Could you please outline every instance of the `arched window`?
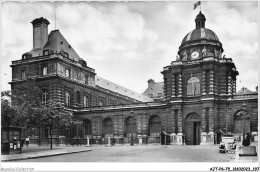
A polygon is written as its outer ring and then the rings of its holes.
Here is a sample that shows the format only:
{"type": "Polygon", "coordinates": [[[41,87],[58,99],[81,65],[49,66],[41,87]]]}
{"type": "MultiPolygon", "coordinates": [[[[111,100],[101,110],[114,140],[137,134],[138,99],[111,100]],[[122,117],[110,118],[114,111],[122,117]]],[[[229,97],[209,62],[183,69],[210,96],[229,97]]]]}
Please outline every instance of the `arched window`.
{"type": "Polygon", "coordinates": [[[245,133],[250,132],[250,118],[247,111],[240,111],[236,113],[234,117],[234,133],[237,134],[241,134],[245,133]]]}
{"type": "Polygon", "coordinates": [[[150,136],[160,136],[161,132],[161,121],[160,117],[156,115],[157,116],[152,116],[149,120],[149,130],[150,132],[149,131],[150,136]]]}
{"type": "Polygon", "coordinates": [[[76,100],[79,105],[80,103],[80,92],[78,90],[76,93],[76,100]]]}
{"type": "Polygon", "coordinates": [[[136,126],[136,122],[134,118],[128,117],[127,119],[126,117],[125,124],[125,129],[126,137],[131,137],[131,135],[132,133],[134,137],[136,134],[137,129],[136,126]]]}
{"type": "Polygon", "coordinates": [[[102,128],[103,130],[104,137],[113,137],[113,123],[111,119],[109,118],[105,118],[107,119],[104,119],[102,128]]]}
{"type": "Polygon", "coordinates": [[[70,93],[67,91],[65,91],[65,104],[66,106],[70,106],[70,93]]]}
{"type": "Polygon", "coordinates": [[[200,95],[200,82],[199,78],[195,77],[191,77],[187,82],[187,96],[195,96],[200,95]]]}
{"type": "Polygon", "coordinates": [[[85,120],[84,121],[85,135],[92,135],[92,130],[91,121],[87,119],[85,120]]]}

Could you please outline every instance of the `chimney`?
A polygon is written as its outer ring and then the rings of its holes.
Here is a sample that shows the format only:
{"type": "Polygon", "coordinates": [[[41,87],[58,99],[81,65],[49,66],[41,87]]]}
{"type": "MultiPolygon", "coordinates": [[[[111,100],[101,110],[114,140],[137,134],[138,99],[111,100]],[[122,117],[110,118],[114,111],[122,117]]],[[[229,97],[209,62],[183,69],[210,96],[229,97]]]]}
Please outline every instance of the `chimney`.
{"type": "Polygon", "coordinates": [[[150,87],[150,85],[155,84],[155,81],[152,79],[150,79],[146,82],[148,82],[148,87],[150,87]]]}
{"type": "Polygon", "coordinates": [[[46,43],[48,39],[48,25],[50,24],[48,20],[42,17],[40,18],[35,19],[31,22],[33,26],[33,49],[42,49],[46,43]]]}

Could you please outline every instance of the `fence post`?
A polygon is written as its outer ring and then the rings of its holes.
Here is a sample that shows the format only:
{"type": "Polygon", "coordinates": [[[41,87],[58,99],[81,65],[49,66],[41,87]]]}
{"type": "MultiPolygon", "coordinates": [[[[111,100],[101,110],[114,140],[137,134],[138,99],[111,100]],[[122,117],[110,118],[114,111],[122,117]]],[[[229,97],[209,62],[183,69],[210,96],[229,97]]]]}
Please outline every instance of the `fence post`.
{"type": "Polygon", "coordinates": [[[87,146],[89,146],[89,137],[87,137],[87,146]]]}

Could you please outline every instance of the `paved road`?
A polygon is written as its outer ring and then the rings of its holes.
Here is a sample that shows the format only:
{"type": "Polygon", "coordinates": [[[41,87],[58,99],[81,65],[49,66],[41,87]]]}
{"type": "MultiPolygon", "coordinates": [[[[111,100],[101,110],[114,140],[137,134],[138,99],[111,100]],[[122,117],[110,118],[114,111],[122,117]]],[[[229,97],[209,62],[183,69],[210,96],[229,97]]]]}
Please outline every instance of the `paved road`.
{"type": "Polygon", "coordinates": [[[218,150],[218,145],[204,146],[184,146],[168,145],[166,149],[163,145],[151,145],[131,146],[126,145],[122,146],[118,146],[106,147],[104,146],[90,147],[92,151],[73,154],[57,156],[41,158],[31,159],[25,160],[21,160],[18,162],[229,162],[234,160],[236,154],[220,154],[218,150]]]}

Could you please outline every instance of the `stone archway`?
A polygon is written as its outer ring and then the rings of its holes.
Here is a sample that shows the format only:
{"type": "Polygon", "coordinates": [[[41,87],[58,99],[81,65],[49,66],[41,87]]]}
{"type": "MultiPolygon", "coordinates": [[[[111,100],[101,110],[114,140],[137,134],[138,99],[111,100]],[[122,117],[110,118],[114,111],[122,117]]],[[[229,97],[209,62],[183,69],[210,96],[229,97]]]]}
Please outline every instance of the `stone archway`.
{"type": "Polygon", "coordinates": [[[102,129],[103,131],[102,132],[105,138],[106,137],[113,137],[113,120],[112,122],[111,118],[107,118],[103,120],[102,129]]]}
{"type": "Polygon", "coordinates": [[[193,112],[193,113],[188,114],[185,121],[185,141],[187,145],[199,145],[200,143],[200,121],[201,123],[200,116],[198,114],[193,112]]]}
{"type": "Polygon", "coordinates": [[[125,121],[125,136],[127,137],[131,137],[132,133],[134,138],[135,136],[136,138],[137,128],[137,127],[135,119],[130,117],[130,116],[126,118],[125,121]]]}
{"type": "Polygon", "coordinates": [[[150,117],[149,122],[149,136],[153,136],[156,137],[160,136],[161,132],[161,120],[159,116],[155,115],[154,115],[150,117]]]}

